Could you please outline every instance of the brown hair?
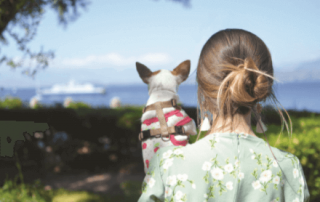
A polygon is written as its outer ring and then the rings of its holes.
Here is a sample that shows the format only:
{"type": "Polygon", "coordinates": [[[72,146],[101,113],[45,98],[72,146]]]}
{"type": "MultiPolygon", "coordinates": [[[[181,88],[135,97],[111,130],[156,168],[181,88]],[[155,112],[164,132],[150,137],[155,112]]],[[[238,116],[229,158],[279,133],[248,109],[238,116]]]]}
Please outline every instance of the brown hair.
{"type": "MultiPolygon", "coordinates": [[[[201,117],[206,116],[211,112],[217,115],[213,121],[212,114],[207,117],[212,120],[212,124],[211,129],[215,126],[217,118],[220,117],[224,119],[229,118],[233,120],[234,114],[247,114],[252,108],[256,118],[259,116],[255,107],[258,102],[264,101],[269,97],[275,104],[279,103],[274,95],[272,87],[273,83],[273,69],[271,55],[265,43],[257,36],[247,31],[239,29],[226,29],[218,32],[211,36],[202,49],[199,60],[197,71],[198,93],[198,102],[200,109],[198,107],[198,124],[202,121],[201,117]]],[[[288,125],[279,107],[277,106],[278,111],[288,130],[288,125]]]]}

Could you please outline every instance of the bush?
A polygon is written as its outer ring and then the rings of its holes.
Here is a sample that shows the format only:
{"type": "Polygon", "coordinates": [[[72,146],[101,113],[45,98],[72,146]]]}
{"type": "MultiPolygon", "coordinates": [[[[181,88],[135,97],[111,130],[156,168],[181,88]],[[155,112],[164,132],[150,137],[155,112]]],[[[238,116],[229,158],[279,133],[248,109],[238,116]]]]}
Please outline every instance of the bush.
{"type": "Polygon", "coordinates": [[[90,105],[83,102],[71,102],[68,106],[67,108],[76,109],[84,109],[82,108],[88,109],[92,107],[90,105]]]}
{"type": "Polygon", "coordinates": [[[7,109],[17,109],[22,108],[23,104],[23,102],[18,98],[11,97],[6,97],[4,100],[0,100],[0,108],[7,109]]]}

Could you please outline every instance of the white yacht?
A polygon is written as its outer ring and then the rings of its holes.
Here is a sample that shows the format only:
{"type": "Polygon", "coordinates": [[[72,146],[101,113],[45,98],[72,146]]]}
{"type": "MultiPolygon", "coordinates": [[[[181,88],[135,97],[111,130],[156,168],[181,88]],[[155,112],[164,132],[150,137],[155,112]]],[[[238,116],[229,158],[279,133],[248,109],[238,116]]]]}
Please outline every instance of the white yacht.
{"type": "Polygon", "coordinates": [[[105,92],[105,88],[99,87],[94,87],[94,85],[90,83],[86,83],[82,84],[77,83],[73,80],[70,80],[68,84],[54,84],[51,88],[47,89],[41,89],[37,90],[37,94],[47,95],[56,94],[104,94],[105,92]]]}

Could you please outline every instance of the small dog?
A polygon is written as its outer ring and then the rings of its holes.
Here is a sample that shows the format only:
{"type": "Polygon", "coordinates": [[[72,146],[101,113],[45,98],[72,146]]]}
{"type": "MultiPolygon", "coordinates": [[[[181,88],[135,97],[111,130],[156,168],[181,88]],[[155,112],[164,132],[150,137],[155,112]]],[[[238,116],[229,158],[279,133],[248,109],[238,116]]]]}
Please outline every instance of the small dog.
{"type": "MultiPolygon", "coordinates": [[[[148,84],[149,94],[149,98],[145,107],[151,106],[158,102],[162,102],[169,101],[173,99],[179,104],[179,98],[177,94],[178,86],[187,79],[190,71],[190,60],[186,60],[176,67],[173,71],[165,70],[164,69],[153,72],[143,64],[136,62],[136,67],[140,77],[144,83],[148,84]]],[[[159,148],[173,145],[178,146],[184,146],[188,144],[188,137],[187,135],[169,134],[169,137],[155,137],[142,140],[142,143],[144,167],[146,173],[150,160],[159,148]]],[[[189,117],[182,109],[171,106],[163,108],[163,113],[168,127],[182,126],[184,130],[185,134],[191,135],[195,135],[197,134],[195,121],[189,117]]],[[[161,124],[157,116],[156,110],[148,110],[143,113],[141,120],[142,124],[141,127],[141,131],[159,129],[161,124]]]]}

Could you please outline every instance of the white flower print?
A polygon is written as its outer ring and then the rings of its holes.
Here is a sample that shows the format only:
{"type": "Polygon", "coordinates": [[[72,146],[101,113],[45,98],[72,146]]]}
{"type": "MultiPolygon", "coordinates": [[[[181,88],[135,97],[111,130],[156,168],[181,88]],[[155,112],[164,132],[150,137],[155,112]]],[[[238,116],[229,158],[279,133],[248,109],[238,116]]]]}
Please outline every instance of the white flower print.
{"type": "Polygon", "coordinates": [[[266,170],[262,172],[259,179],[261,182],[268,182],[271,178],[272,174],[271,170],[266,170]]]}
{"type": "Polygon", "coordinates": [[[248,134],[242,134],[242,138],[247,138],[248,136],[248,134]]]}
{"type": "Polygon", "coordinates": [[[154,177],[154,169],[150,169],[152,170],[148,170],[145,177],[143,182],[142,185],[142,193],[143,193],[147,192],[147,188],[149,187],[151,188],[155,185],[156,181],[153,177],[154,177]]]}
{"type": "Polygon", "coordinates": [[[165,190],[165,197],[167,197],[171,195],[172,193],[172,189],[168,187],[166,187],[165,190]]]}
{"type": "Polygon", "coordinates": [[[257,156],[253,155],[251,157],[252,159],[256,159],[254,158],[257,156]]]}
{"type": "Polygon", "coordinates": [[[175,186],[177,183],[177,179],[175,175],[171,176],[170,175],[167,179],[167,184],[171,186],[175,186]]]}
{"type": "Polygon", "coordinates": [[[235,163],[235,167],[238,167],[239,165],[239,160],[236,160],[235,163]]]}
{"type": "Polygon", "coordinates": [[[211,172],[212,177],[217,180],[222,180],[224,177],[223,170],[217,167],[216,167],[212,169],[211,172]]]}
{"type": "Polygon", "coordinates": [[[151,178],[151,175],[146,175],[145,180],[145,181],[148,185],[151,178]]]}
{"type": "Polygon", "coordinates": [[[212,163],[206,161],[203,165],[202,168],[202,170],[207,171],[209,171],[212,165],[212,163]]]}
{"type": "Polygon", "coordinates": [[[178,200],[180,200],[183,196],[184,195],[183,192],[179,191],[177,191],[175,195],[175,198],[178,200]]]}
{"type": "Polygon", "coordinates": [[[303,187],[304,185],[304,180],[302,175],[299,180],[300,183],[303,187]]]}
{"type": "Polygon", "coordinates": [[[255,189],[259,189],[261,186],[260,181],[256,180],[258,181],[254,181],[252,184],[253,188],[255,189]]]}
{"type": "Polygon", "coordinates": [[[292,201],[293,202],[299,202],[298,196],[297,198],[292,201]]]}
{"type": "Polygon", "coordinates": [[[233,171],[234,169],[232,164],[228,164],[224,166],[225,171],[227,171],[229,173],[233,171]]]}
{"type": "Polygon", "coordinates": [[[180,149],[176,149],[173,153],[176,155],[184,154],[183,153],[181,149],[180,149]]]}
{"type": "Polygon", "coordinates": [[[233,188],[233,182],[230,181],[226,183],[226,188],[230,190],[234,189],[233,188]]]}
{"type": "Polygon", "coordinates": [[[274,160],[272,165],[275,167],[278,167],[278,164],[276,160],[274,160]]]}
{"type": "Polygon", "coordinates": [[[163,153],[163,158],[166,159],[170,157],[173,152],[171,151],[173,150],[168,150],[167,152],[163,153]]]}
{"type": "Polygon", "coordinates": [[[188,175],[186,174],[180,175],[182,174],[178,174],[177,177],[178,180],[182,181],[182,182],[187,180],[188,179],[188,175]]]}
{"type": "Polygon", "coordinates": [[[154,186],[155,182],[156,182],[154,178],[150,178],[149,183],[148,182],[149,187],[153,188],[152,187],[154,186]]]}
{"type": "Polygon", "coordinates": [[[273,178],[273,183],[275,184],[279,184],[280,182],[280,178],[281,177],[277,176],[273,178]]]}
{"type": "Polygon", "coordinates": [[[193,182],[192,187],[194,189],[196,189],[196,186],[193,182]]]}
{"type": "Polygon", "coordinates": [[[251,153],[255,153],[254,152],[251,148],[250,151],[251,153]]]}
{"type": "Polygon", "coordinates": [[[240,180],[244,178],[244,173],[240,172],[238,175],[238,177],[240,180]]]}
{"type": "Polygon", "coordinates": [[[293,170],[293,174],[294,178],[297,178],[299,176],[299,172],[298,169],[294,168],[293,170]]]}
{"type": "Polygon", "coordinates": [[[169,167],[173,165],[173,159],[167,159],[163,165],[163,168],[167,170],[169,167]]]}
{"type": "Polygon", "coordinates": [[[204,194],[204,198],[208,198],[208,195],[206,194],[204,194]]]}

